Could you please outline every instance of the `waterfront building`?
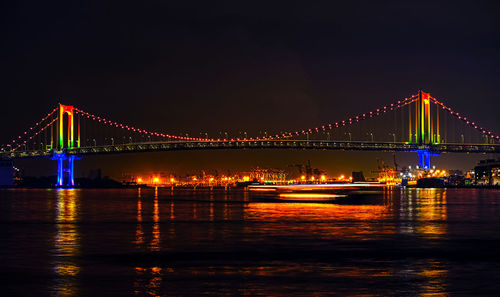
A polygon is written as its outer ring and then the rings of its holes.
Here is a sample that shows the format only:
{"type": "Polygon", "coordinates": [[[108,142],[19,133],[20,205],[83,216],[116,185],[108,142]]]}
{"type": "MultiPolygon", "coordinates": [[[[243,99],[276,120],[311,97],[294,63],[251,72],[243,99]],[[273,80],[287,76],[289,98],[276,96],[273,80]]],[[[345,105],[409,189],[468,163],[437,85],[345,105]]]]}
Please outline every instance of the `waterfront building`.
{"type": "Polygon", "coordinates": [[[494,160],[496,159],[488,159],[484,160],[481,160],[474,170],[475,174],[475,183],[478,185],[500,185],[500,159],[494,160]]]}

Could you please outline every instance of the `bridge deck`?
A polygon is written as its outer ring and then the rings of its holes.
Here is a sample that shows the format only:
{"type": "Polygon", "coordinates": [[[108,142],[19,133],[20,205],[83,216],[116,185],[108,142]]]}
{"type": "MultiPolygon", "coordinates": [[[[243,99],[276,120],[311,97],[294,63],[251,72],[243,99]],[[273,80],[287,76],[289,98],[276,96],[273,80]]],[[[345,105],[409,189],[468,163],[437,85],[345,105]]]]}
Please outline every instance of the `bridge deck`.
{"type": "MultiPolygon", "coordinates": [[[[338,150],[389,151],[413,151],[421,149],[429,150],[434,153],[456,152],[457,153],[500,153],[500,145],[496,144],[477,144],[451,143],[431,145],[422,145],[411,143],[389,142],[359,142],[316,140],[270,140],[268,141],[219,141],[213,142],[199,141],[177,142],[149,142],[122,144],[102,146],[83,147],[66,150],[66,153],[72,155],[85,155],[106,154],[129,153],[164,151],[193,150],[236,149],[302,149],[307,150],[311,149],[322,150],[338,150]]],[[[56,153],[62,153],[51,150],[33,150],[29,151],[21,151],[0,153],[0,159],[6,159],[35,158],[51,157],[56,153]]]]}

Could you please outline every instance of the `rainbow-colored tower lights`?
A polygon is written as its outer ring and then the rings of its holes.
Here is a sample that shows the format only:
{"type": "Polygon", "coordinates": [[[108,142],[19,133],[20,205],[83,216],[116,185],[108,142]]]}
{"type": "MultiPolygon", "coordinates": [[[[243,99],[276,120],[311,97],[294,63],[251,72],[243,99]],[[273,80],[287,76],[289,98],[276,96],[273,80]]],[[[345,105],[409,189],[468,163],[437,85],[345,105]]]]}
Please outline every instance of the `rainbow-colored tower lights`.
{"type": "Polygon", "coordinates": [[[59,118],[58,122],[59,128],[59,148],[64,150],[66,144],[69,149],[73,148],[74,140],[74,123],[73,119],[74,111],[73,113],[74,107],[72,106],[65,105],[59,104],[59,118]],[[68,139],[66,143],[64,137],[64,115],[67,114],[68,118],[68,126],[67,131],[68,139]]]}
{"type": "MultiPolygon", "coordinates": [[[[57,160],[58,164],[57,182],[56,186],[60,187],[65,186],[74,186],[74,161],[76,158],[76,156],[67,156],[65,150],[74,148],[74,107],[60,104],[59,106],[58,129],[59,146],[57,150],[52,159],[57,160]],[[64,117],[67,114],[67,129],[65,132],[64,117]],[[64,173],[67,172],[68,174],[66,185],[64,183],[64,173]],[[64,164],[65,159],[67,162],[67,166],[65,169],[64,164]],[[64,135],[67,135],[67,138],[65,139],[64,135]]],[[[80,143],[79,138],[79,134],[78,136],[77,146],[78,148],[80,143]]]]}

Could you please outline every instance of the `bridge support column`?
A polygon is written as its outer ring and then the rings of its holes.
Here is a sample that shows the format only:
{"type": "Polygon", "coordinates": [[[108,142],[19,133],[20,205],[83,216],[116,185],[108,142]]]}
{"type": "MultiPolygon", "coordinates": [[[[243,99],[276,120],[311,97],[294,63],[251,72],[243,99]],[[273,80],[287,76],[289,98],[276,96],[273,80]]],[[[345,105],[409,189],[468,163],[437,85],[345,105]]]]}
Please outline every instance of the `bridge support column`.
{"type": "Polygon", "coordinates": [[[52,160],[56,160],[58,163],[57,176],[56,187],[72,187],[75,185],[74,178],[74,160],[81,159],[76,156],[72,155],[68,156],[63,153],[58,153],[53,156],[52,160]],[[67,178],[65,182],[64,175],[65,171],[67,174],[67,178]],[[64,167],[64,161],[67,161],[67,168],[64,167]]]}
{"type": "Polygon", "coordinates": [[[57,160],[58,165],[57,174],[57,179],[56,186],[59,187],[63,186],[63,174],[64,170],[63,167],[63,163],[66,157],[64,154],[58,154],[54,155],[53,159],[57,160]]]}
{"type": "Polygon", "coordinates": [[[433,153],[427,149],[418,149],[416,151],[418,155],[418,163],[419,167],[425,170],[429,170],[431,167],[431,156],[436,156],[439,154],[433,153]]]}
{"type": "Polygon", "coordinates": [[[74,157],[73,155],[68,157],[68,170],[67,168],[68,176],[68,184],[69,186],[73,186],[75,185],[74,180],[74,165],[75,155],[74,157]]]}
{"type": "Polygon", "coordinates": [[[419,167],[426,170],[430,169],[431,164],[430,159],[431,154],[430,153],[428,150],[419,150],[417,151],[418,157],[418,161],[419,167]]]}

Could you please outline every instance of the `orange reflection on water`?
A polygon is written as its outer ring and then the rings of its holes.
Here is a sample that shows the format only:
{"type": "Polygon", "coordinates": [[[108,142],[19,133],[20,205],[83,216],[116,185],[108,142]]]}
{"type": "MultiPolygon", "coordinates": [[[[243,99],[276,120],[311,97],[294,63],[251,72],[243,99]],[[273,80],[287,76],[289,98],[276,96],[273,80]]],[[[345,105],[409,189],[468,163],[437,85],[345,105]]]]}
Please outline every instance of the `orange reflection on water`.
{"type": "Polygon", "coordinates": [[[214,221],[214,203],[212,202],[210,202],[209,207],[209,219],[210,221],[214,221]]]}
{"type": "MultiPolygon", "coordinates": [[[[274,222],[278,223],[283,222],[286,226],[278,224],[270,224],[268,228],[274,229],[263,229],[258,232],[269,233],[276,235],[292,232],[299,232],[305,235],[314,235],[324,237],[360,237],[363,239],[370,239],[382,234],[394,234],[395,230],[394,226],[385,226],[375,223],[378,221],[392,219],[393,215],[388,207],[381,205],[343,205],[323,203],[249,203],[245,211],[245,220],[252,221],[257,221],[274,222]],[[302,223],[286,223],[296,221],[302,223]]],[[[250,233],[257,232],[249,229],[250,233]]]]}
{"type": "Polygon", "coordinates": [[[172,200],[170,203],[170,220],[174,220],[175,218],[174,206],[174,202],[172,200]]]}
{"type": "Polygon", "coordinates": [[[403,233],[425,235],[423,236],[431,237],[441,235],[447,233],[446,223],[447,217],[447,208],[446,189],[406,189],[404,193],[402,193],[399,205],[399,213],[400,221],[405,223],[400,226],[400,231],[403,233]]]}
{"type": "Polygon", "coordinates": [[[245,215],[245,219],[266,220],[296,220],[300,219],[311,220],[341,220],[345,219],[366,220],[372,220],[379,219],[383,216],[391,215],[385,206],[381,205],[345,205],[322,203],[249,203],[245,215]]]}
{"type": "MultiPolygon", "coordinates": [[[[446,189],[407,189],[402,191],[398,210],[400,226],[399,227],[400,232],[412,235],[422,236],[428,238],[441,238],[448,232],[447,227],[447,200],[446,189]]],[[[413,263],[407,267],[407,270],[400,272],[406,275],[416,275],[424,280],[419,287],[419,296],[445,296],[448,294],[442,293],[447,291],[446,284],[447,284],[448,270],[445,264],[437,260],[426,260],[413,263]]]]}
{"type": "Polygon", "coordinates": [[[419,268],[415,271],[418,276],[424,280],[421,284],[419,288],[419,296],[448,296],[447,290],[447,285],[448,281],[447,279],[449,272],[445,265],[441,262],[433,259],[423,260],[418,263],[419,268]]]}
{"type": "Polygon", "coordinates": [[[79,191],[72,189],[62,189],[57,192],[56,216],[57,228],[56,235],[54,241],[55,254],[56,258],[54,265],[54,271],[60,277],[53,288],[57,296],[73,296],[77,295],[77,286],[75,278],[80,273],[80,266],[74,258],[80,254],[80,236],[76,224],[78,220],[79,212],[79,191]]]}
{"type": "Polygon", "coordinates": [[[295,276],[299,274],[312,274],[320,272],[323,277],[342,277],[361,278],[384,277],[389,277],[393,276],[394,270],[390,267],[364,267],[345,265],[316,264],[296,263],[285,262],[287,263],[274,262],[274,265],[252,266],[243,267],[225,266],[223,273],[229,275],[236,275],[240,274],[247,275],[253,275],[269,277],[278,276],[287,276],[285,275],[295,276]]]}
{"type": "Polygon", "coordinates": [[[224,203],[223,212],[223,220],[225,221],[229,220],[230,213],[229,212],[229,205],[226,201],[226,203],[224,203]]]}
{"type": "MultiPolygon", "coordinates": [[[[147,209],[149,205],[147,201],[148,197],[142,198],[141,192],[138,191],[136,220],[137,222],[135,234],[135,239],[133,242],[137,247],[141,249],[145,248],[151,251],[159,251],[161,248],[161,241],[160,218],[160,210],[158,192],[158,188],[155,188],[154,193],[152,218],[151,235],[147,234],[144,229],[150,227],[148,219],[144,220],[144,212],[145,210],[147,215],[147,209]]],[[[171,210],[171,216],[173,213],[173,204],[171,210]]]]}
{"type": "Polygon", "coordinates": [[[135,270],[136,278],[134,282],[134,295],[143,296],[161,296],[162,272],[163,269],[160,267],[142,268],[144,267],[135,267],[134,270],[135,270]]]}
{"type": "Polygon", "coordinates": [[[420,210],[418,213],[418,220],[426,223],[422,224],[419,224],[418,231],[419,233],[427,235],[438,235],[445,234],[447,230],[445,222],[447,220],[446,203],[446,190],[440,189],[419,189],[419,200],[420,210]]]}
{"type": "Polygon", "coordinates": [[[137,201],[137,221],[136,234],[136,238],[135,243],[140,246],[144,243],[144,234],[142,222],[142,203],[140,194],[140,190],[139,193],[137,201]]]}
{"type": "Polygon", "coordinates": [[[159,251],[160,249],[160,234],[161,236],[160,227],[160,217],[159,213],[158,194],[158,188],[155,188],[154,198],[153,211],[153,228],[152,233],[153,237],[151,242],[150,243],[150,250],[155,251],[159,251]]]}

